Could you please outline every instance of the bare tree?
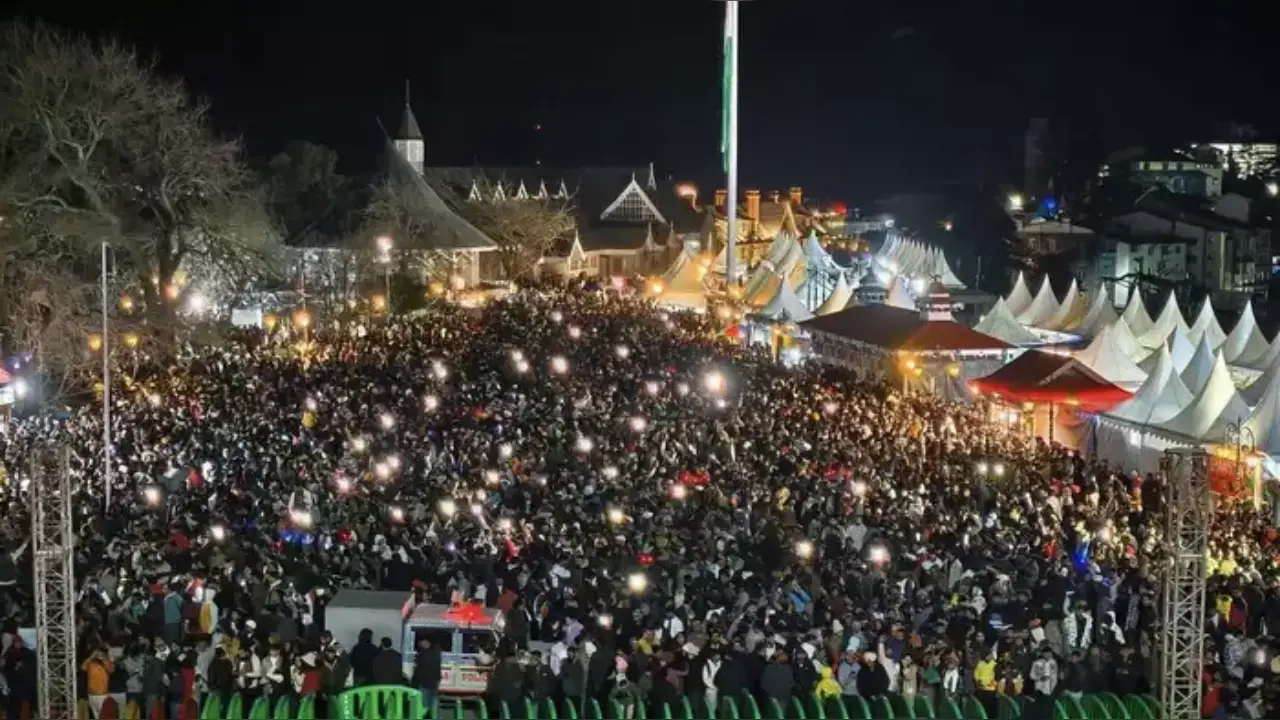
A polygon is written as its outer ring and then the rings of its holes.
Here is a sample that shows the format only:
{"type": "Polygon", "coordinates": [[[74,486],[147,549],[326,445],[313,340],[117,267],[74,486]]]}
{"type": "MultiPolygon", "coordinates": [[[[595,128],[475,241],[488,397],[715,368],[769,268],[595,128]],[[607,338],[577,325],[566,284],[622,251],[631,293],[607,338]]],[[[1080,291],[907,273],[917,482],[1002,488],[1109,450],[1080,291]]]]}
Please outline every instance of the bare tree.
{"type": "Polygon", "coordinates": [[[180,81],[158,76],[153,64],[140,62],[134,51],[111,42],[96,43],[37,25],[14,24],[5,28],[0,48],[0,164],[9,164],[0,188],[0,207],[9,207],[30,237],[57,237],[84,259],[101,240],[111,243],[120,270],[135,279],[135,289],[153,315],[170,316],[186,292],[213,293],[218,287],[239,288],[272,270],[279,246],[254,178],[242,162],[240,144],[216,138],[210,127],[206,106],[192,102],[180,81]],[[179,289],[174,277],[181,271],[196,281],[179,289]]]}
{"type": "MultiPolygon", "coordinates": [[[[517,197],[518,189],[500,180],[492,180],[478,174],[474,179],[481,199],[475,200],[460,198],[452,191],[449,200],[463,215],[495,242],[497,255],[505,276],[510,279],[532,275],[540,260],[549,255],[554,245],[571,234],[575,226],[573,198],[535,197],[517,197]],[[495,200],[499,182],[503,187],[500,196],[506,199],[495,200]]],[[[438,186],[449,188],[448,183],[440,182],[438,186]]]]}
{"type": "Polygon", "coordinates": [[[378,266],[382,259],[375,240],[383,235],[395,238],[396,248],[388,260],[396,263],[397,269],[410,275],[413,279],[424,282],[444,280],[455,271],[455,253],[415,248],[415,244],[431,237],[437,232],[437,214],[428,208],[414,189],[391,181],[384,181],[373,188],[370,200],[365,210],[360,230],[352,241],[358,259],[357,264],[366,272],[378,266]]]}

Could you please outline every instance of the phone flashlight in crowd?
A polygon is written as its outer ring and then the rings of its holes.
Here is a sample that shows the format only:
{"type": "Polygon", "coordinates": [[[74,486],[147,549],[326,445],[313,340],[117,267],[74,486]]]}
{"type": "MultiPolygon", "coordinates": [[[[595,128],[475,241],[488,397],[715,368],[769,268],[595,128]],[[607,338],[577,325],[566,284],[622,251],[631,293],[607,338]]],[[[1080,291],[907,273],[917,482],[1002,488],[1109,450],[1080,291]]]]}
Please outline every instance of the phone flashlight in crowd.
{"type": "Polygon", "coordinates": [[[398,506],[391,506],[388,510],[388,514],[391,521],[398,524],[404,522],[405,516],[404,510],[398,506]]]}
{"type": "Polygon", "coordinates": [[[563,375],[567,374],[569,368],[567,359],[562,356],[555,356],[550,359],[550,369],[553,375],[563,375]]]}
{"type": "Polygon", "coordinates": [[[625,345],[618,345],[615,349],[615,353],[619,359],[627,359],[630,355],[630,348],[625,345]]]}
{"type": "Polygon", "coordinates": [[[504,517],[498,520],[498,525],[499,529],[505,532],[510,532],[513,528],[513,521],[509,518],[504,517]]]}
{"type": "Polygon", "coordinates": [[[594,441],[587,436],[579,435],[575,442],[575,450],[580,453],[585,454],[590,453],[594,448],[594,441]]]}
{"type": "Polygon", "coordinates": [[[677,483],[671,487],[671,495],[674,500],[685,500],[687,496],[687,488],[682,484],[677,483]]]}
{"type": "Polygon", "coordinates": [[[519,374],[526,374],[530,370],[530,366],[527,360],[521,358],[514,363],[514,369],[519,374]]]}
{"type": "Polygon", "coordinates": [[[353,437],[350,442],[352,451],[357,454],[365,452],[368,444],[366,439],[362,436],[353,437]]]}
{"type": "Polygon", "coordinates": [[[317,401],[313,398],[308,397],[305,401],[304,406],[307,411],[314,412],[318,410],[318,405],[317,401]]]}
{"type": "Polygon", "coordinates": [[[220,525],[215,525],[210,528],[210,535],[213,540],[217,542],[225,541],[227,534],[226,528],[220,525]]]}
{"type": "Polygon", "coordinates": [[[609,614],[601,614],[597,619],[597,624],[602,628],[608,629],[612,627],[613,623],[613,617],[609,614]]]}
{"type": "Polygon", "coordinates": [[[439,502],[439,510],[445,517],[450,518],[456,514],[457,510],[457,506],[454,500],[445,498],[439,502]]]}
{"type": "Polygon", "coordinates": [[[570,326],[567,331],[570,338],[577,341],[581,336],[581,329],[575,325],[576,326],[570,326]]]}
{"type": "Polygon", "coordinates": [[[436,360],[432,364],[432,371],[435,378],[439,381],[443,381],[449,378],[449,369],[442,361],[436,360]]]}
{"type": "Polygon", "coordinates": [[[632,430],[637,433],[642,433],[647,429],[648,423],[647,419],[645,417],[637,415],[630,418],[629,423],[632,430]]]}
{"type": "Polygon", "coordinates": [[[803,560],[806,560],[812,557],[814,550],[813,543],[807,540],[801,540],[796,543],[795,550],[797,557],[803,560]]]}
{"type": "Polygon", "coordinates": [[[889,562],[890,558],[890,554],[888,548],[882,545],[874,545],[869,549],[868,556],[868,561],[875,565],[883,565],[889,562]]]}
{"type": "Polygon", "coordinates": [[[563,315],[561,311],[557,310],[553,310],[550,314],[550,318],[552,322],[558,324],[563,321],[563,315]]]}
{"type": "Polygon", "coordinates": [[[648,585],[648,580],[646,574],[637,572],[629,575],[627,581],[628,589],[634,594],[640,594],[644,593],[648,585]]]}
{"type": "Polygon", "coordinates": [[[399,456],[394,454],[387,457],[385,461],[388,466],[394,471],[399,471],[401,468],[401,460],[399,456]]]}
{"type": "Polygon", "coordinates": [[[377,479],[385,481],[390,478],[391,472],[390,466],[384,462],[375,463],[374,469],[374,473],[377,479]]]}
{"type": "Polygon", "coordinates": [[[484,513],[484,507],[479,503],[473,503],[470,507],[471,513],[476,517],[483,517],[484,513]]]}
{"type": "Polygon", "coordinates": [[[976,467],[978,475],[984,476],[988,473],[989,469],[988,463],[984,461],[979,461],[976,467]]]}
{"type": "Polygon", "coordinates": [[[424,397],[424,407],[426,411],[433,412],[439,408],[440,402],[439,398],[435,395],[431,394],[424,397]]]}
{"type": "Polygon", "coordinates": [[[717,370],[707,371],[703,378],[703,383],[706,390],[714,394],[718,394],[724,391],[726,383],[725,377],[723,373],[717,370]]]}
{"type": "Polygon", "coordinates": [[[992,471],[995,477],[1003,477],[1005,470],[1005,465],[1001,462],[996,462],[992,467],[992,471]]]}
{"type": "Polygon", "coordinates": [[[143,489],[143,499],[148,506],[155,507],[161,505],[163,501],[163,494],[159,488],[155,486],[149,486],[143,489]]]}
{"type": "Polygon", "coordinates": [[[513,454],[513,448],[512,444],[508,442],[504,442],[499,445],[498,451],[499,459],[502,460],[508,460],[513,454]]]}
{"type": "Polygon", "coordinates": [[[342,494],[346,494],[351,492],[353,488],[351,480],[341,476],[335,479],[335,486],[338,492],[342,494]]]}
{"type": "Polygon", "coordinates": [[[450,553],[457,553],[457,544],[453,541],[448,541],[445,545],[446,551],[450,553]]]}
{"type": "Polygon", "coordinates": [[[306,510],[293,510],[290,514],[290,518],[295,526],[302,529],[306,529],[311,527],[313,520],[311,512],[306,510]]]}
{"type": "Polygon", "coordinates": [[[1267,665],[1267,652],[1263,649],[1258,649],[1254,652],[1252,660],[1254,664],[1261,667],[1267,665]]]}
{"type": "Polygon", "coordinates": [[[606,516],[609,522],[616,525],[620,525],[624,523],[626,518],[624,513],[620,508],[612,507],[607,510],[606,516]]]}
{"type": "Polygon", "coordinates": [[[676,388],[678,395],[683,396],[687,395],[690,390],[689,384],[682,382],[678,383],[676,388]]]}
{"type": "Polygon", "coordinates": [[[851,490],[854,495],[860,497],[865,496],[868,490],[868,486],[866,482],[859,480],[851,482],[851,490]]]}
{"type": "Polygon", "coordinates": [[[658,395],[660,388],[659,384],[655,381],[650,380],[645,382],[645,390],[648,395],[653,396],[658,395]]]}
{"type": "Polygon", "coordinates": [[[379,425],[384,431],[388,431],[394,428],[396,423],[395,417],[389,413],[382,413],[379,418],[379,425]]]}

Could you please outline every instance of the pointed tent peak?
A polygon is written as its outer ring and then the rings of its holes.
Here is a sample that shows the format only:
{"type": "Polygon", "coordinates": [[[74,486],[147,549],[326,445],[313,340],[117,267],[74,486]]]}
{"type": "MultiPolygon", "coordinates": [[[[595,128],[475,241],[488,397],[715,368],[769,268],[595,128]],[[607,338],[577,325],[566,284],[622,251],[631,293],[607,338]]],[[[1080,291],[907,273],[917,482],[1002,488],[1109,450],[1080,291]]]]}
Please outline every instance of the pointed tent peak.
{"type": "Polygon", "coordinates": [[[1280,377],[1280,365],[1273,364],[1250,384],[1241,391],[1242,397],[1251,405],[1259,405],[1265,396],[1272,392],[1271,387],[1280,377]]]}
{"type": "Polygon", "coordinates": [[[1180,310],[1175,294],[1171,290],[1161,312],[1152,325],[1146,332],[1139,336],[1139,340],[1147,347],[1154,348],[1161,344],[1176,330],[1180,328],[1185,332],[1190,332],[1190,328],[1180,310]]]}
{"type": "Polygon", "coordinates": [[[1033,299],[1027,287],[1024,273],[1019,271],[1014,284],[1009,294],[1006,298],[1006,304],[1009,311],[1012,315],[1016,316],[1027,309],[1030,305],[1033,299]]]}
{"type": "Polygon", "coordinates": [[[1020,324],[1009,310],[1003,298],[998,298],[993,306],[974,328],[977,331],[1004,341],[1015,346],[1037,345],[1041,342],[1037,336],[1020,324]]]}
{"type": "Polygon", "coordinates": [[[1075,326],[1087,315],[1088,309],[1080,293],[1078,283],[1074,277],[1067,292],[1056,313],[1044,323],[1044,327],[1051,330],[1062,331],[1075,326]]]}
{"type": "Polygon", "coordinates": [[[1032,302],[1017,318],[1022,323],[1029,326],[1040,326],[1055,316],[1060,310],[1060,305],[1053,290],[1050,279],[1047,274],[1041,283],[1040,288],[1032,302]]]}
{"type": "Polygon", "coordinates": [[[1229,364],[1238,365],[1248,365],[1267,354],[1269,347],[1264,335],[1258,326],[1252,308],[1252,303],[1248,302],[1245,307],[1222,348],[1229,364]]]}
{"type": "Polygon", "coordinates": [[[910,294],[904,278],[899,277],[895,278],[885,300],[885,304],[896,308],[911,310],[917,310],[916,305],[910,294]]]}
{"type": "Polygon", "coordinates": [[[1197,351],[1197,345],[1191,341],[1187,333],[1178,328],[1167,340],[1166,345],[1170,353],[1175,370],[1180,373],[1190,364],[1197,351]]]}
{"type": "Polygon", "coordinates": [[[1167,347],[1163,347],[1157,352],[1156,362],[1147,379],[1130,400],[1115,409],[1110,415],[1139,424],[1144,425],[1163,422],[1173,417],[1194,398],[1181,381],[1174,366],[1174,361],[1167,347]]]}
{"type": "Polygon", "coordinates": [[[1192,393],[1198,394],[1210,377],[1216,359],[1222,353],[1216,353],[1209,343],[1204,339],[1202,339],[1190,361],[1180,374],[1184,383],[1192,393]]]}
{"type": "Polygon", "coordinates": [[[1190,336],[1193,342],[1198,342],[1202,337],[1211,340],[1215,349],[1219,347],[1226,341],[1227,335],[1218,321],[1210,299],[1207,295],[1202,303],[1196,318],[1190,330],[1190,336]]]}
{"type": "Polygon", "coordinates": [[[1141,336],[1150,330],[1154,324],[1147,311],[1138,288],[1132,288],[1128,302],[1121,316],[1135,336],[1141,336]]]}
{"type": "Polygon", "coordinates": [[[814,314],[808,311],[799,297],[786,283],[780,283],[774,295],[766,305],[760,310],[760,314],[777,320],[784,320],[796,322],[803,322],[813,318],[814,314]]]}
{"type": "Polygon", "coordinates": [[[1105,286],[1099,288],[1089,309],[1083,319],[1071,330],[1086,337],[1091,337],[1097,334],[1106,327],[1116,322],[1119,318],[1114,309],[1110,292],[1105,286]]]}
{"type": "Polygon", "coordinates": [[[1159,425],[1162,430],[1197,440],[1217,439],[1223,433],[1227,424],[1239,422],[1249,416],[1250,410],[1236,389],[1225,360],[1221,353],[1217,353],[1208,376],[1190,404],[1168,421],[1159,425]]]}
{"type": "Polygon", "coordinates": [[[1149,355],[1149,351],[1140,344],[1126,323],[1121,319],[1106,328],[1113,337],[1118,347],[1128,356],[1136,362],[1138,362],[1149,355]]]}
{"type": "Polygon", "coordinates": [[[396,139],[399,140],[422,140],[423,136],[415,116],[411,108],[410,99],[410,82],[406,78],[405,85],[405,101],[398,133],[396,139]]]}
{"type": "Polygon", "coordinates": [[[814,314],[819,316],[841,311],[849,304],[853,294],[853,289],[847,281],[843,273],[840,273],[835,286],[824,302],[815,309],[814,314]]]}
{"type": "Polygon", "coordinates": [[[1139,387],[1146,379],[1147,375],[1125,351],[1117,340],[1116,327],[1111,327],[1097,337],[1085,348],[1075,353],[1075,359],[1117,386],[1131,391],[1139,387]]]}
{"type": "MultiPolygon", "coordinates": [[[[1269,380],[1257,395],[1253,403],[1255,407],[1249,418],[1242,424],[1252,435],[1256,449],[1271,456],[1280,453],[1280,381],[1280,374],[1267,373],[1272,377],[1265,375],[1257,381],[1269,380]]],[[[1248,402],[1247,392],[1255,386],[1251,386],[1244,391],[1248,402]]]]}

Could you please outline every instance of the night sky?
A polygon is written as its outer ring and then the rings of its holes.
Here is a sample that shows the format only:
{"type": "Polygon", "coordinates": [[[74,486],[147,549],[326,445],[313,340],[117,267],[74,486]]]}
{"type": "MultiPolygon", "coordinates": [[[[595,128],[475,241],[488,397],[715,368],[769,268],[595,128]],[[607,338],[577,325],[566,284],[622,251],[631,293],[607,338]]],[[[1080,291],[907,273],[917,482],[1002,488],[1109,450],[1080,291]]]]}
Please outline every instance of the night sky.
{"type": "MultiPolygon", "coordinates": [[[[164,70],[180,74],[212,103],[220,131],[243,136],[254,155],[269,155],[294,138],[332,145],[352,172],[371,168],[382,145],[376,117],[393,130],[409,78],[430,164],[549,165],[657,165],[660,171],[714,185],[718,168],[720,41],[723,5],[707,0],[559,3],[488,2],[253,2],[73,3],[42,1],[15,10],[79,30],[115,34],[160,58],[164,70]]],[[[1278,123],[1265,78],[1276,64],[1265,29],[1274,21],[1202,3],[1162,4],[1140,13],[1124,2],[1077,2],[1062,10],[1045,10],[1042,3],[988,1],[976,15],[970,3],[801,3],[755,0],[742,7],[742,169],[744,186],[777,187],[798,184],[815,193],[858,202],[882,193],[1019,180],[1022,133],[1030,116],[1047,116],[1080,158],[1133,143],[1203,139],[1214,120],[1249,121],[1268,134],[1278,123]]]]}

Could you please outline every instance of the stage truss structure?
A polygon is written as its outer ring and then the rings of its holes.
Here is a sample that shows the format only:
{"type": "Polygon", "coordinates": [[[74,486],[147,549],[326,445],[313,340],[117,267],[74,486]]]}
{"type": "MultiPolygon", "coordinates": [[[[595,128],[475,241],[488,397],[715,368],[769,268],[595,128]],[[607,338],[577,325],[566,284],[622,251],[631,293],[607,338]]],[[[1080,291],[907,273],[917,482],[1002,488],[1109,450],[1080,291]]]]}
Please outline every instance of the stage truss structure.
{"type": "Polygon", "coordinates": [[[1212,512],[1212,501],[1208,479],[1209,456],[1201,450],[1173,450],[1165,453],[1160,464],[1167,483],[1164,525],[1164,543],[1169,555],[1165,569],[1161,598],[1162,620],[1160,646],[1160,700],[1165,717],[1175,720],[1200,718],[1206,602],[1206,552],[1212,512]]]}
{"type": "Polygon", "coordinates": [[[65,447],[46,448],[33,452],[30,489],[36,636],[36,651],[39,677],[37,699],[39,717],[51,720],[72,720],[76,718],[76,691],[77,684],[74,558],[73,487],[70,470],[71,450],[65,447]]]}

